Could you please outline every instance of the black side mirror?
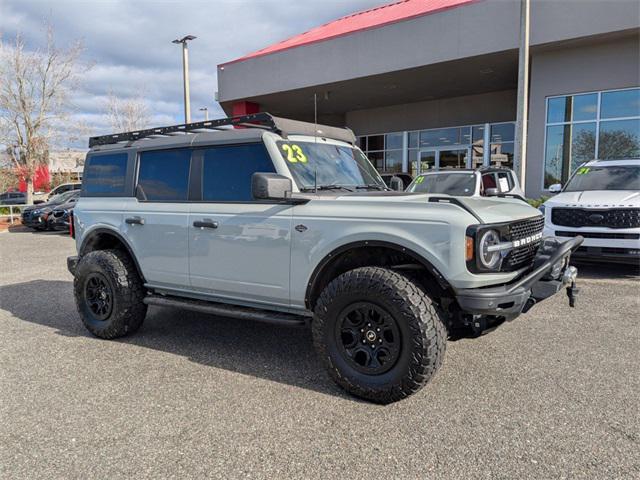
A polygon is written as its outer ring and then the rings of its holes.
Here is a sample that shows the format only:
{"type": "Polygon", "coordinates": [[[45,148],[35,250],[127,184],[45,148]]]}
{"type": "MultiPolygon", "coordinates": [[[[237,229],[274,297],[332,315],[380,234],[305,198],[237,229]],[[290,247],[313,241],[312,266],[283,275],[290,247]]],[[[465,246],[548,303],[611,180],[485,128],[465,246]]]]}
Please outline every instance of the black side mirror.
{"type": "Polygon", "coordinates": [[[499,194],[499,190],[496,188],[488,188],[486,189],[485,190],[485,196],[498,196],[499,194]]]}
{"type": "Polygon", "coordinates": [[[290,178],[274,173],[269,173],[257,172],[252,175],[252,195],[255,200],[283,200],[287,198],[292,191],[292,182],[290,178]]]}
{"type": "Polygon", "coordinates": [[[392,190],[397,191],[403,191],[404,189],[404,183],[401,178],[397,176],[393,176],[390,180],[389,182],[389,186],[392,190]]]}

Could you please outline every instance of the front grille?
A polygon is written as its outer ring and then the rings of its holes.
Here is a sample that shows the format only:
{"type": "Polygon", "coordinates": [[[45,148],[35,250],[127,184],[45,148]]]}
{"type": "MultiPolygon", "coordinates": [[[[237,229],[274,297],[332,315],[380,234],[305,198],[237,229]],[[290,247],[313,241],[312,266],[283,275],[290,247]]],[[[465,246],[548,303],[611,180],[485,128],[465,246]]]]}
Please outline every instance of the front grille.
{"type": "MultiPolygon", "coordinates": [[[[512,249],[503,262],[502,270],[508,271],[517,269],[531,263],[536,254],[541,240],[538,239],[530,243],[512,249]]],[[[512,241],[524,239],[540,234],[544,226],[544,217],[540,216],[534,218],[514,223],[509,226],[509,240],[512,241]]]]}
{"type": "Polygon", "coordinates": [[[601,232],[582,232],[560,231],[556,231],[555,234],[557,236],[568,237],[572,237],[581,236],[585,238],[608,239],[640,239],[640,234],[615,233],[601,232]]]}
{"type": "Polygon", "coordinates": [[[556,225],[575,227],[596,227],[619,228],[640,228],[640,208],[594,209],[568,208],[552,208],[552,223],[556,225]]]}

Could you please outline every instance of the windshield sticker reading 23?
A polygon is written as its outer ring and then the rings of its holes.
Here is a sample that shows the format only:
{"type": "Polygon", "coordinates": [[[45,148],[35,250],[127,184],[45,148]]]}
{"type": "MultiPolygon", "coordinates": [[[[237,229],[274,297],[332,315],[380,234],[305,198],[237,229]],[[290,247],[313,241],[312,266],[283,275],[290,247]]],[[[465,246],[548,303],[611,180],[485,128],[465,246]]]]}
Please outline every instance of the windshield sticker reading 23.
{"type": "Polygon", "coordinates": [[[307,163],[307,157],[303,152],[300,146],[296,144],[282,144],[282,150],[286,153],[287,157],[287,161],[291,163],[307,163]]]}

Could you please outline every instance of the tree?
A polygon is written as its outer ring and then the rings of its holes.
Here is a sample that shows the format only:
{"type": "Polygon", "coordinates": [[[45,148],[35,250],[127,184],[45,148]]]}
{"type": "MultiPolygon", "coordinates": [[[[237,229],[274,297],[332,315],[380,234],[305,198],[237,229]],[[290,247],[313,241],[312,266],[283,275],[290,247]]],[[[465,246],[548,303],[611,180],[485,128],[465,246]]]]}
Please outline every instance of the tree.
{"type": "Polygon", "coordinates": [[[110,90],[106,104],[106,114],[113,132],[125,132],[144,129],[148,127],[150,120],[147,104],[141,94],[133,98],[123,99],[119,98],[110,90]]]}
{"type": "Polygon", "coordinates": [[[84,48],[78,43],[74,44],[65,49],[56,48],[52,27],[48,27],[45,48],[27,51],[20,34],[11,45],[0,40],[0,144],[7,145],[7,152],[15,168],[27,183],[27,202],[31,203],[33,199],[33,182],[37,168],[46,163],[49,149],[56,135],[66,127],[71,110],[70,95],[82,75],[90,66],[81,66],[79,58],[84,48]]]}

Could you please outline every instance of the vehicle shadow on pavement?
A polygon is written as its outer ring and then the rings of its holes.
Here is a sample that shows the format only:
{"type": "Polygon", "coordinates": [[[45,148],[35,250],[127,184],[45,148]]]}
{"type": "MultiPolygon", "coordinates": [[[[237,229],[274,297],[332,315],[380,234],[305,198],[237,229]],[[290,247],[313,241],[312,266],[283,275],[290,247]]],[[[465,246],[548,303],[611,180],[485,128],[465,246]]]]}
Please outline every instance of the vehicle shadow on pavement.
{"type": "Polygon", "coordinates": [[[591,262],[584,260],[572,259],[570,263],[578,268],[578,282],[581,279],[604,279],[627,280],[640,280],[640,265],[596,262],[591,262]]]}
{"type": "MultiPolygon", "coordinates": [[[[301,327],[283,327],[257,322],[245,321],[168,308],[151,307],[143,325],[137,333],[114,341],[183,356],[196,363],[316,391],[327,394],[359,401],[343,392],[329,378],[315,354],[309,329],[301,327]]],[[[72,293],[72,282],[57,280],[37,280],[29,282],[0,286],[0,307],[21,320],[55,329],[57,334],[69,337],[86,337],[99,342],[109,342],[94,337],[84,328],[76,311],[72,293]]]]}

